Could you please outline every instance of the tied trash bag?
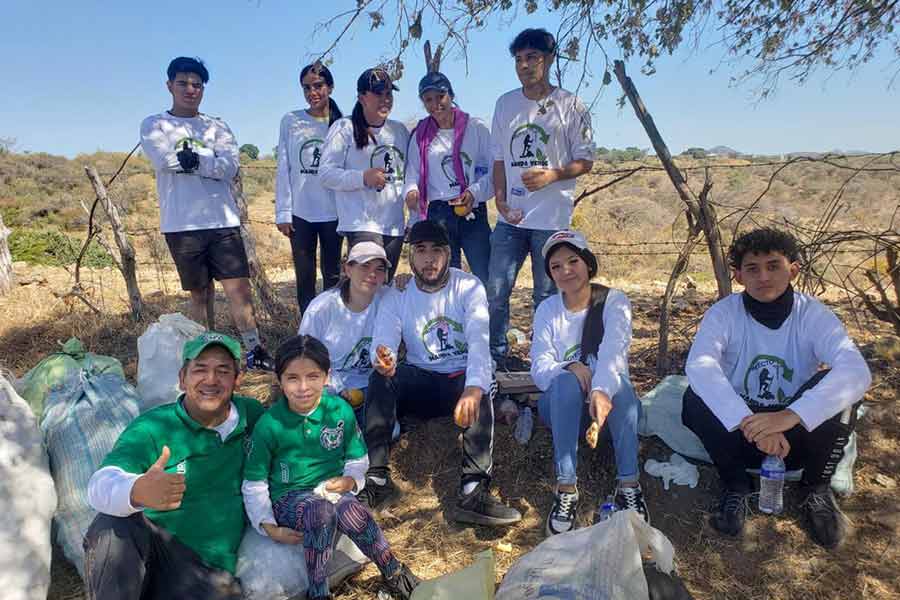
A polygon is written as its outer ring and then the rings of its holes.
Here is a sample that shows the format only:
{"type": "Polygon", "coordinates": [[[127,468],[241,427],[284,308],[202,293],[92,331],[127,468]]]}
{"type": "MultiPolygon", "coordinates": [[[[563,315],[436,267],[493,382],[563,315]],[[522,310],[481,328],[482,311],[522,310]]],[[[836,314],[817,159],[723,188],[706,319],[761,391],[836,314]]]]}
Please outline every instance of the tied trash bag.
{"type": "Polygon", "coordinates": [[[50,583],[51,547],[51,521],[57,502],[56,492],[49,470],[47,457],[36,420],[29,406],[15,391],[10,383],[0,374],[0,500],[0,568],[0,589],[5,600],[46,600],[50,583]]]}
{"type": "Polygon", "coordinates": [[[86,352],[83,343],[77,338],[73,337],[63,344],[60,351],[51,354],[42,360],[24,376],[17,386],[21,395],[31,408],[38,421],[42,417],[45,401],[48,394],[53,388],[68,387],[68,381],[83,371],[93,374],[112,373],[124,378],[124,374],[121,363],[116,358],[86,352]]]}
{"type": "MultiPolygon", "coordinates": [[[[308,586],[303,545],[290,545],[277,543],[248,526],[239,549],[235,576],[241,580],[244,599],[249,600],[288,600],[303,598],[308,586]]],[[[338,532],[335,542],[335,548],[327,567],[329,584],[332,590],[350,576],[362,570],[368,561],[351,540],[338,532]]]]}
{"type": "Polygon", "coordinates": [[[507,573],[496,594],[496,600],[533,600],[544,598],[575,600],[651,600],[641,554],[650,553],[661,576],[671,576],[674,565],[674,548],[665,535],[645,522],[634,510],[614,512],[612,517],[593,526],[550,537],[516,562],[507,573]]]}
{"type": "Polygon", "coordinates": [[[83,577],[83,537],[96,513],[88,504],[87,489],[89,479],[112,448],[122,431],[139,413],[139,400],[136,390],[118,374],[106,373],[94,375],[82,370],[67,386],[52,390],[47,396],[41,428],[50,458],[50,466],[58,497],[58,505],[54,520],[54,539],[61,547],[66,557],[78,570],[83,577]]]}
{"type": "Polygon", "coordinates": [[[152,323],[138,339],[138,357],[137,390],[144,403],[143,410],[174,401],[179,393],[178,374],[183,362],[183,347],[185,342],[198,336],[206,330],[203,326],[189,319],[180,313],[161,315],[157,323],[152,323]]]}

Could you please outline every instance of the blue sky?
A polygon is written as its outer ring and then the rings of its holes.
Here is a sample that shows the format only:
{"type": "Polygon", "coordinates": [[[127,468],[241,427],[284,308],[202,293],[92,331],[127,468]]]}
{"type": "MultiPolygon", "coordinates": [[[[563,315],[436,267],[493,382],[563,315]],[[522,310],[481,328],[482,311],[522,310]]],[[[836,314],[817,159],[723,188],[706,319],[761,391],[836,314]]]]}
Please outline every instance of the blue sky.
{"type": "MultiPolygon", "coordinates": [[[[201,110],[225,118],[242,143],[254,143],[267,153],[276,144],[279,119],[287,111],[305,106],[297,81],[298,69],[331,43],[335,31],[314,34],[315,25],[336,12],[355,6],[355,1],[317,2],[278,0],[219,0],[132,2],[6,0],[0,29],[0,80],[5,84],[0,115],[0,137],[17,139],[15,150],[41,151],[72,156],[82,152],[128,150],[136,143],[141,119],[170,106],[164,72],[169,60],[178,55],[201,56],[212,71],[201,110]]],[[[712,47],[660,59],[654,77],[641,76],[638,62],[629,63],[629,72],[673,152],[693,146],[727,145],[744,152],[775,153],[794,151],[854,150],[887,151],[900,147],[899,89],[886,87],[897,66],[886,53],[858,72],[816,77],[801,88],[785,81],[774,98],[756,104],[750,87],[729,88],[729,76],[735,73],[724,66],[709,73],[721,61],[721,49],[712,47]]],[[[461,108],[489,121],[496,97],[518,84],[506,47],[518,29],[539,25],[555,31],[554,15],[541,12],[492,24],[472,37],[468,74],[461,56],[446,57],[442,70],[452,79],[461,108]]],[[[334,97],[348,114],[354,102],[356,76],[390,51],[387,33],[371,33],[362,25],[339,45],[332,68],[337,83],[334,97]]],[[[619,110],[615,102],[621,93],[614,79],[593,112],[596,144],[615,147],[651,145],[629,106],[619,110]]],[[[407,69],[395,97],[394,118],[406,121],[424,114],[414,90],[425,69],[420,47],[407,54],[407,69]]]]}

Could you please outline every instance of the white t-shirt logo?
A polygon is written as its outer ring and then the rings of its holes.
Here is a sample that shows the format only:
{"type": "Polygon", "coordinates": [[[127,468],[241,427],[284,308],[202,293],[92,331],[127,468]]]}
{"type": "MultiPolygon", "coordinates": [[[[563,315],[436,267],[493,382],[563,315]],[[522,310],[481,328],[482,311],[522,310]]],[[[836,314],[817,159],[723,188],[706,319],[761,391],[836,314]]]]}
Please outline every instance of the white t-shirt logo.
{"type": "Polygon", "coordinates": [[[386,181],[390,182],[397,181],[402,181],[404,177],[404,154],[397,147],[390,145],[383,145],[375,148],[370,160],[370,167],[383,169],[386,181]]]}
{"type": "Polygon", "coordinates": [[[463,335],[464,330],[461,324],[444,316],[439,316],[429,321],[422,330],[421,339],[428,356],[429,360],[436,361],[446,357],[465,355],[469,347],[465,341],[456,338],[463,335]]]}
{"type": "Polygon", "coordinates": [[[319,138],[311,138],[302,144],[299,151],[299,160],[302,174],[317,175],[321,156],[321,147],[324,141],[319,138]]]}
{"type": "MultiPolygon", "coordinates": [[[[441,168],[444,175],[449,184],[449,188],[459,187],[459,183],[457,180],[454,170],[452,154],[446,154],[441,161],[441,168]]],[[[461,151],[460,155],[467,188],[469,185],[469,179],[468,174],[472,165],[472,161],[467,153],[461,151]]]]}
{"type": "Polygon", "coordinates": [[[543,128],[535,124],[524,124],[514,130],[510,142],[510,154],[513,160],[510,166],[522,168],[541,167],[549,167],[549,162],[545,148],[550,140],[550,136],[543,128]]]}
{"type": "Polygon", "coordinates": [[[783,382],[792,382],[794,371],[789,368],[782,358],[771,355],[756,355],[745,372],[743,398],[747,401],[762,405],[785,405],[790,401],[790,397],[783,391],[783,382]]]}

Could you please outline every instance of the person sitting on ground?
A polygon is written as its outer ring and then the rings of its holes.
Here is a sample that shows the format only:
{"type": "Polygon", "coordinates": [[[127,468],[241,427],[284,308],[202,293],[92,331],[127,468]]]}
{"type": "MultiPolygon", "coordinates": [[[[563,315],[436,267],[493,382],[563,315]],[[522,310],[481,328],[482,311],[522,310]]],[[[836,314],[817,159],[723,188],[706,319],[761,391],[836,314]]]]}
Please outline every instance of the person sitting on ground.
{"type": "Polygon", "coordinates": [[[314,299],[303,316],[298,333],[311,335],[322,342],[328,350],[332,365],[327,388],[329,393],[340,395],[357,410],[357,416],[362,420],[365,395],[372,369],[371,345],[378,305],[383,294],[382,288],[390,265],[384,249],[374,242],[364,240],[351,248],[343,268],[344,276],[333,289],[325,291],[314,299]]]}
{"type": "Polygon", "coordinates": [[[699,436],[715,465],[724,486],[719,509],[710,519],[714,529],[729,535],[739,535],[744,527],[747,497],[754,488],[746,469],[759,467],[767,454],[784,457],[788,469],[802,468],[806,512],[813,540],[826,547],[836,547],[846,535],[847,523],[828,485],[855,424],[857,409],[872,379],[868,366],[837,316],[817,299],[795,291],[790,283],[800,272],[798,243],[790,234],[766,227],[740,235],[729,248],[729,260],[736,281],[744,286],[744,293],[735,293],[714,304],[704,315],[687,359],[686,370],[690,385],[683,397],[682,422],[699,436]]]}
{"type": "Polygon", "coordinates": [[[190,317],[198,322],[205,322],[209,331],[214,329],[215,279],[220,282],[229,301],[232,317],[247,350],[247,369],[273,369],[272,359],[263,346],[253,310],[248,261],[240,231],[240,215],[232,189],[232,182],[240,168],[238,144],[224,120],[198,112],[210,74],[203,62],[196,58],[178,57],[168,65],[166,86],[172,97],[172,109],[143,119],[140,132],[142,150],[155,169],[160,208],[160,230],[164,235],[180,278],[182,289],[190,292],[190,317]]]}
{"type": "Polygon", "coordinates": [[[346,402],[325,391],[331,364],[327,347],[314,337],[301,335],[288,340],[276,351],[276,372],[283,394],[256,426],[241,488],[250,523],[261,533],[280,543],[304,545],[308,586],[307,597],[311,600],[331,598],[328,587],[327,566],[332,554],[335,531],[346,534],[379,569],[390,593],[407,600],[419,581],[393,554],[382,532],[370,513],[354,494],[363,489],[368,461],[366,447],[352,410],[346,402]]]}
{"type": "Polygon", "coordinates": [[[546,531],[549,536],[574,529],[579,497],[577,486],[577,455],[580,437],[585,430],[583,417],[587,411],[598,429],[608,422],[615,453],[618,481],[614,497],[618,509],[636,509],[643,518],[650,520],[639,482],[638,447],[638,426],[640,403],[630,382],[628,356],[632,330],[630,301],[622,291],[591,282],[598,269],[597,261],[583,235],[576,231],[564,230],[551,235],[542,249],[545,270],[560,292],[540,304],[535,315],[531,353],[531,372],[534,383],[544,392],[538,403],[539,414],[552,431],[557,480],[554,504],[547,518],[546,531]]]}
{"type": "Polygon", "coordinates": [[[493,465],[492,458],[494,414],[490,395],[492,372],[488,344],[488,311],[484,287],[475,276],[449,266],[449,240],[445,228],[432,221],[420,221],[410,229],[411,267],[414,277],[403,291],[388,290],[379,308],[372,345],[375,349],[366,405],[365,437],[370,453],[370,465],[363,494],[370,507],[378,508],[396,497],[397,491],[389,476],[389,446],[396,418],[409,414],[428,419],[453,414],[457,425],[463,428],[462,479],[454,517],[458,521],[488,525],[507,525],[521,520],[519,511],[502,504],[490,494],[489,487],[493,465]],[[406,346],[406,362],[398,365],[397,352],[402,340],[406,346]]]}
{"type": "Polygon", "coordinates": [[[241,344],[226,335],[208,332],[184,344],[184,364],[178,375],[183,392],[174,403],[165,404],[140,415],[124,430],[87,487],[89,504],[98,512],[85,537],[85,579],[89,597],[96,600],[187,598],[202,600],[239,600],[242,596],[240,585],[233,575],[246,520],[240,490],[243,465],[251,431],[265,409],[255,400],[233,393],[240,380],[241,344]]]}

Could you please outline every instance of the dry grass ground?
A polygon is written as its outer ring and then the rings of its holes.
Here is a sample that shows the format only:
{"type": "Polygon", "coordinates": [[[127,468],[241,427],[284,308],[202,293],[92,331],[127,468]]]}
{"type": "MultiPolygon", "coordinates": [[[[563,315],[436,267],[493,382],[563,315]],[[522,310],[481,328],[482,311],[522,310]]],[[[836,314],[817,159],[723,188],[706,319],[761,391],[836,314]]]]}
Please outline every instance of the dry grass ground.
{"type": "MultiPolygon", "coordinates": [[[[876,382],[866,398],[871,410],[861,423],[855,494],[841,503],[854,525],[845,547],[830,553],[813,544],[805,533],[795,494],[789,492],[787,513],[775,519],[754,514],[741,540],[722,539],[705,523],[718,493],[718,481],[710,467],[701,467],[700,485],[694,490],[679,487],[665,492],[657,479],[641,477],[655,525],[674,541],[679,572],[697,599],[900,599],[900,505],[896,484],[900,479],[900,364],[887,328],[828,296],[869,360],[876,382]]],[[[497,493],[525,514],[523,522],[507,530],[460,526],[447,518],[457,484],[459,456],[457,432],[448,418],[412,427],[401,439],[392,456],[395,477],[405,493],[403,501],[380,520],[397,553],[422,577],[432,577],[464,567],[475,553],[504,541],[512,546],[511,552],[495,551],[498,583],[511,564],[543,539],[543,520],[551,502],[552,449],[549,431],[540,426],[527,447],[518,446],[506,426],[498,425],[495,447],[497,493]]],[[[82,277],[102,315],[96,317],[78,302],[58,299],[53,293],[69,290],[73,276],[63,268],[16,265],[17,286],[0,301],[0,362],[19,376],[70,336],[79,336],[90,350],[119,357],[131,379],[137,370],[136,339],[159,314],[181,310],[187,298],[180,290],[164,244],[155,229],[155,201],[142,168],[135,168],[123,182],[130,209],[128,223],[136,232],[140,281],[147,305],[146,319],[136,324],[127,317],[127,299],[120,275],[112,269],[87,269],[82,277]]],[[[682,237],[683,224],[670,228],[679,211],[677,199],[660,173],[644,173],[585,202],[576,212],[575,221],[595,242],[604,281],[626,290],[634,305],[634,341],[631,354],[632,376],[640,394],[649,391],[659,380],[654,368],[659,300],[671,267],[672,256],[651,254],[620,256],[620,252],[672,251],[675,246],[612,246],[638,242],[665,242],[682,237]]],[[[271,225],[273,208],[267,174],[244,184],[251,198],[251,218],[265,268],[287,306],[295,306],[289,244],[271,225]]],[[[842,174],[804,170],[788,183],[780,182],[767,209],[812,220],[842,174]],[[802,194],[803,202],[791,203],[792,194],[802,194]]],[[[683,302],[675,313],[671,346],[674,373],[681,369],[695,326],[714,295],[707,260],[698,254],[690,269],[699,286],[700,303],[683,302]]],[[[898,187],[878,176],[854,190],[861,202],[841,213],[846,222],[884,224],[886,207],[898,204],[898,187]]],[[[587,522],[595,502],[612,487],[614,469],[609,450],[581,455],[582,522],[587,522]]],[[[744,205],[765,185],[762,177],[744,170],[725,174],[716,189],[719,202],[744,205]]],[[[83,588],[73,568],[55,556],[49,600],[83,599],[83,588]]],[[[513,296],[513,325],[530,333],[531,297],[530,265],[525,264],[513,296]]],[[[378,577],[371,566],[339,590],[340,599],[373,599],[378,577]]],[[[262,322],[262,333],[272,347],[296,331],[296,319],[290,322],[262,322]]],[[[266,374],[248,377],[244,389],[266,401],[272,383],[266,374]]],[[[658,439],[644,439],[640,459],[668,457],[669,451],[658,439]]],[[[11,206],[14,192],[0,184],[0,208],[11,206]]],[[[220,323],[228,321],[222,294],[218,294],[220,323]]],[[[83,182],[70,173],[68,188],[79,189],[83,182]]],[[[35,184],[32,194],[46,198],[46,190],[35,184]]],[[[31,219],[24,207],[18,214],[31,219]]]]}

